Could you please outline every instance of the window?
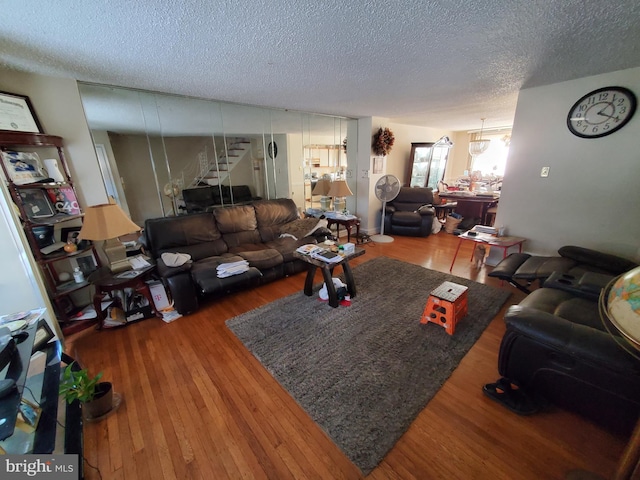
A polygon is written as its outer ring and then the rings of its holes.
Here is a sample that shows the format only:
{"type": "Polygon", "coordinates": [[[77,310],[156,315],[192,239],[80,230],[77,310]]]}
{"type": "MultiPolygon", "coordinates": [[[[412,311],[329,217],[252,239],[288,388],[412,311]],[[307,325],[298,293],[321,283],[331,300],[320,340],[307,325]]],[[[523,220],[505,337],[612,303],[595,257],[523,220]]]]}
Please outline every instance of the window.
{"type": "Polygon", "coordinates": [[[483,153],[474,157],[471,166],[471,171],[476,171],[480,170],[484,176],[492,175],[497,176],[503,176],[505,169],[509,148],[511,131],[492,134],[483,134],[484,138],[491,140],[488,149],[483,153]]]}

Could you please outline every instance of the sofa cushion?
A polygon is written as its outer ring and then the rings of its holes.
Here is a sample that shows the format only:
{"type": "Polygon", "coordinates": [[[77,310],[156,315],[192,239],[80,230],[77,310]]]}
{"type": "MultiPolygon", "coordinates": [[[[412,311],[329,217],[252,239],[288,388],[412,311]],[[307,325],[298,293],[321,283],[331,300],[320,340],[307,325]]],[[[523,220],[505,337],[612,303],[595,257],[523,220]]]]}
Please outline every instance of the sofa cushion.
{"type": "Polygon", "coordinates": [[[280,236],[280,227],[299,218],[299,214],[295,203],[292,199],[282,198],[281,199],[257,201],[253,203],[258,227],[262,241],[270,241],[280,236]]]}
{"type": "Polygon", "coordinates": [[[401,187],[399,194],[389,204],[393,206],[398,211],[416,212],[422,205],[429,205],[433,204],[433,196],[432,189],[427,187],[401,187]]]}
{"type": "Polygon", "coordinates": [[[519,306],[531,308],[549,313],[574,323],[591,327],[599,330],[603,330],[603,325],[598,312],[597,303],[587,299],[574,296],[571,292],[552,288],[542,288],[534,291],[520,302],[519,306]]]}
{"type": "Polygon", "coordinates": [[[227,246],[218,230],[215,218],[210,212],[191,215],[148,219],[145,223],[145,235],[149,248],[155,257],[160,257],[162,253],[169,252],[190,254],[194,262],[203,258],[224,254],[228,251],[227,246]]]}
{"type": "Polygon", "coordinates": [[[218,294],[236,288],[248,286],[250,281],[259,279],[261,273],[255,268],[250,267],[249,270],[240,274],[224,278],[218,278],[217,273],[217,266],[224,263],[230,263],[243,260],[243,258],[235,255],[224,255],[206,258],[194,263],[191,270],[191,276],[199,291],[203,294],[218,294]]]}
{"type": "Polygon", "coordinates": [[[254,208],[250,205],[228,207],[214,209],[214,215],[216,219],[218,229],[229,248],[235,247],[242,244],[253,243],[260,243],[261,239],[257,229],[257,222],[254,208]]]}
{"type": "Polygon", "coordinates": [[[393,225],[398,226],[421,226],[422,219],[420,215],[412,211],[397,211],[392,214],[392,221],[393,225]]]}
{"type": "Polygon", "coordinates": [[[567,258],[574,260],[576,263],[589,265],[591,271],[603,271],[615,274],[620,274],[630,270],[638,266],[636,263],[618,256],[576,246],[563,246],[557,251],[561,256],[567,258]]]}
{"type": "Polygon", "coordinates": [[[248,261],[250,266],[255,267],[261,270],[265,270],[283,264],[283,256],[276,250],[268,248],[266,249],[238,252],[238,255],[248,261]]]}
{"type": "Polygon", "coordinates": [[[267,242],[265,242],[264,245],[269,248],[276,250],[282,255],[284,262],[291,262],[297,259],[294,256],[294,251],[300,246],[309,243],[308,239],[302,239],[296,240],[290,237],[283,237],[267,242]]]}

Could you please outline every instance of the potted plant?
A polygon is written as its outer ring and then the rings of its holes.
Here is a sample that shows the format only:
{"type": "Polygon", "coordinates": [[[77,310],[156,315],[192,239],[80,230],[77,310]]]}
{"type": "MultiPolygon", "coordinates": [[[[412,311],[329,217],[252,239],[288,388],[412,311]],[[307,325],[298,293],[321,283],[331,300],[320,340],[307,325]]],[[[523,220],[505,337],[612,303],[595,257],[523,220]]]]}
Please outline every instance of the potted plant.
{"type": "Polygon", "coordinates": [[[113,390],[111,382],[99,382],[104,372],[101,372],[91,378],[87,369],[81,369],[73,362],[64,369],[59,388],[59,394],[62,395],[69,404],[77,400],[81,402],[85,416],[89,419],[96,419],[106,414],[112,410],[113,406],[113,390]]]}

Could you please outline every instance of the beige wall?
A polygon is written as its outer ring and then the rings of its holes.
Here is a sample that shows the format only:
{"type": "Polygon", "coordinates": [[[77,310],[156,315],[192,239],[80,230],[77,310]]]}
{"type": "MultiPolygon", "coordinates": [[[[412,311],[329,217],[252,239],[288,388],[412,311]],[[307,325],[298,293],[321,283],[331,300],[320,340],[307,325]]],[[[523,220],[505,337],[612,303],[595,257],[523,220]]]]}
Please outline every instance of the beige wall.
{"type": "Polygon", "coordinates": [[[637,145],[640,134],[640,111],[636,114],[626,126],[611,135],[595,139],[583,139],[571,134],[566,125],[567,115],[574,102],[590,91],[609,85],[625,86],[640,95],[640,67],[521,91],[519,96],[513,129],[509,155],[496,222],[505,226],[510,234],[526,237],[525,250],[537,253],[555,253],[559,247],[571,244],[640,259],[640,224],[637,211],[640,200],[640,150],[637,145]],[[550,167],[549,177],[543,179],[539,173],[544,165],[550,167]]]}
{"type": "MultiPolygon", "coordinates": [[[[359,172],[358,183],[358,215],[361,219],[361,230],[368,234],[379,233],[381,222],[381,213],[382,203],[375,195],[375,184],[385,174],[395,175],[403,185],[408,184],[408,174],[410,159],[411,143],[422,142],[435,142],[443,136],[447,135],[452,137],[454,132],[445,130],[436,129],[391,123],[387,118],[373,117],[369,126],[362,119],[358,129],[360,137],[358,157],[359,172]],[[381,128],[388,127],[393,132],[395,139],[393,148],[385,160],[385,168],[382,174],[372,174],[372,164],[374,156],[371,146],[373,135],[381,128]]],[[[456,148],[456,144],[451,150],[450,156],[456,148]]]]}
{"type": "Polygon", "coordinates": [[[0,90],[29,96],[32,104],[41,123],[45,133],[63,137],[65,144],[65,154],[77,191],[80,203],[84,206],[105,203],[107,198],[90,132],[86,123],[76,81],[72,79],[45,76],[12,71],[3,70],[0,79],[0,90]]]}

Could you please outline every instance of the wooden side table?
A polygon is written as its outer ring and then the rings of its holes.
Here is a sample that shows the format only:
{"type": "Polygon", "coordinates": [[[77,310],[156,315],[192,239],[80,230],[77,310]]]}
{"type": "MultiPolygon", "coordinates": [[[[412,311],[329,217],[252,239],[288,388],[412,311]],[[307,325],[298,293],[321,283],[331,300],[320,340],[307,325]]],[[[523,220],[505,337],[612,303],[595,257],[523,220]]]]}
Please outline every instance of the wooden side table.
{"type": "Polygon", "coordinates": [[[522,244],[527,240],[522,237],[515,237],[511,236],[505,237],[498,237],[482,233],[477,233],[472,230],[464,233],[458,236],[459,242],[450,267],[450,273],[452,270],[461,245],[463,241],[471,241],[475,242],[471,258],[472,260],[477,244],[485,244],[491,247],[499,248],[503,250],[503,258],[506,258],[508,249],[514,246],[518,246],[518,251],[522,253],[522,244]],[[472,235],[469,234],[471,231],[472,235]]]}
{"type": "Polygon", "coordinates": [[[327,217],[328,224],[328,228],[335,224],[337,230],[336,235],[339,239],[339,230],[341,225],[345,227],[347,231],[347,241],[350,242],[351,231],[354,226],[356,227],[356,239],[360,232],[360,219],[358,218],[343,219],[335,218],[331,218],[327,217]]]}
{"type": "MultiPolygon", "coordinates": [[[[131,270],[114,274],[106,267],[102,268],[90,275],[89,281],[95,286],[95,293],[93,299],[93,303],[97,314],[98,324],[98,329],[103,329],[105,317],[102,310],[101,305],[103,299],[108,294],[113,298],[112,292],[131,288],[137,293],[142,294],[147,300],[154,315],[159,316],[159,313],[156,311],[150,291],[146,281],[150,279],[155,269],[155,264],[138,271],[138,275],[131,277],[124,274],[135,271],[131,270]]],[[[125,307],[123,304],[123,311],[125,307]]]]}

